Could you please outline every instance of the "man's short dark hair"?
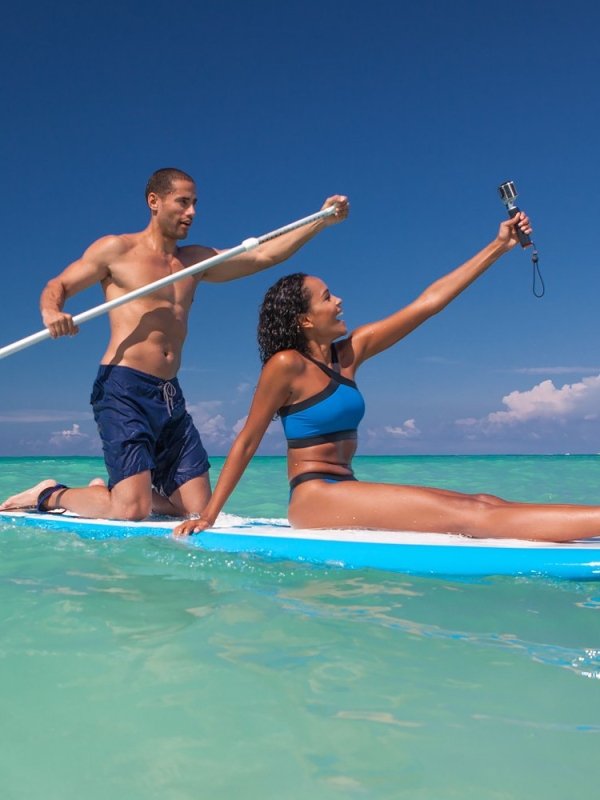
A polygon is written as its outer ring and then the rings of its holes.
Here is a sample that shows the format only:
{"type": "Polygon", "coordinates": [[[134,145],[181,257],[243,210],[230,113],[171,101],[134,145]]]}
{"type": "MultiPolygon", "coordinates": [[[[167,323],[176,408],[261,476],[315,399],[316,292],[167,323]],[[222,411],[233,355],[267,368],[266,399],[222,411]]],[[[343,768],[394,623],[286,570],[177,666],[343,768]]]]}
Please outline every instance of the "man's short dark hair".
{"type": "Polygon", "coordinates": [[[173,182],[177,180],[185,180],[194,183],[193,177],[184,172],[175,168],[163,168],[154,172],[148,181],[146,187],[145,196],[147,200],[150,193],[154,193],[161,197],[163,197],[172,191],[173,182]]]}

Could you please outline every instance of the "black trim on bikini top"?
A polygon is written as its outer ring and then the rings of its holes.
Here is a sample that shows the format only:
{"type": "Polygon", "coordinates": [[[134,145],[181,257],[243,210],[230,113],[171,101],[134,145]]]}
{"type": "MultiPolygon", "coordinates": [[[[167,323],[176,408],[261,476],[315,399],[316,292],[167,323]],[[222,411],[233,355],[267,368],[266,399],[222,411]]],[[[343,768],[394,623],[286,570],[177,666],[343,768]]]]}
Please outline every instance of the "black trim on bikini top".
{"type": "Polygon", "coordinates": [[[311,437],[295,438],[291,438],[287,439],[288,448],[295,449],[310,447],[321,444],[350,440],[357,440],[358,434],[356,429],[338,431],[326,434],[316,435],[311,437]]]}
{"type": "MultiPolygon", "coordinates": [[[[337,384],[343,384],[355,389],[357,389],[356,382],[343,376],[337,371],[316,360],[309,355],[305,355],[306,358],[320,368],[324,373],[330,377],[330,382],[323,390],[309,398],[296,404],[289,405],[281,407],[278,412],[281,417],[300,412],[317,404],[324,400],[335,392],[337,388],[337,384]]],[[[333,343],[331,349],[332,364],[339,367],[338,360],[337,351],[333,343]]]]}

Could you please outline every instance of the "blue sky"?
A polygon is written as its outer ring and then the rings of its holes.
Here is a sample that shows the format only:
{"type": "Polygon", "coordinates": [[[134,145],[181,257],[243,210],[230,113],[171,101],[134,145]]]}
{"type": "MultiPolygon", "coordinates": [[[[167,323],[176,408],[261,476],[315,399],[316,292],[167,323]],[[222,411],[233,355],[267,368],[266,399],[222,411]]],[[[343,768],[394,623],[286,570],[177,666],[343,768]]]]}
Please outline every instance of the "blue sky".
{"type": "MultiPolygon", "coordinates": [[[[0,346],[40,330],[38,303],[42,287],[99,236],[143,229],[149,220],[143,193],[147,177],[158,167],[175,166],[195,175],[199,192],[198,214],[189,240],[222,249],[316,211],[329,194],[346,193],[352,202],[351,220],[323,233],[286,264],[241,282],[199,288],[179,379],[210,454],[225,454],[248,409],[259,370],[254,337],[257,309],[266,288],[283,273],[300,270],[321,276],[342,299],[349,328],[382,317],[409,302],[429,284],[490,241],[505,213],[495,190],[505,179],[515,180],[521,205],[531,215],[547,294],[540,300],[532,297],[530,251],[512,251],[446,310],[393,349],[365,365],[357,377],[368,403],[359,452],[363,454],[592,453],[600,451],[600,361],[596,294],[599,286],[597,196],[600,6],[591,2],[484,3],[480,0],[335,3],[227,0],[176,5],[150,0],[109,0],[94,6],[58,0],[50,5],[35,0],[5,10],[0,40],[3,174],[2,226],[4,291],[0,346]]],[[[91,385],[108,337],[106,316],[85,324],[75,339],[44,342],[0,361],[0,455],[100,455],[100,449],[88,403],[91,385]]],[[[76,314],[103,301],[96,286],[69,301],[66,309],[76,314]]],[[[262,454],[284,454],[283,438],[276,425],[265,439],[262,454]]]]}

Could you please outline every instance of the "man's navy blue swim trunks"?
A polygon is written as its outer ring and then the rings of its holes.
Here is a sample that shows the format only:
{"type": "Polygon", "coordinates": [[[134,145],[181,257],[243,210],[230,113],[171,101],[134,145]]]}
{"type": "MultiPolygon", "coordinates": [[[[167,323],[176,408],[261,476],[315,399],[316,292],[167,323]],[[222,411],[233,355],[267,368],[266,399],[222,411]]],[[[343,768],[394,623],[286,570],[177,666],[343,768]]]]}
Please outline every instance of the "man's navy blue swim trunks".
{"type": "Polygon", "coordinates": [[[185,406],[185,402],[177,378],[167,381],[128,367],[101,365],[92,392],[90,400],[102,442],[110,489],[124,479],[148,470],[152,472],[152,483],[156,490],[167,497],[189,480],[207,473],[210,465],[199,435],[185,406]]]}

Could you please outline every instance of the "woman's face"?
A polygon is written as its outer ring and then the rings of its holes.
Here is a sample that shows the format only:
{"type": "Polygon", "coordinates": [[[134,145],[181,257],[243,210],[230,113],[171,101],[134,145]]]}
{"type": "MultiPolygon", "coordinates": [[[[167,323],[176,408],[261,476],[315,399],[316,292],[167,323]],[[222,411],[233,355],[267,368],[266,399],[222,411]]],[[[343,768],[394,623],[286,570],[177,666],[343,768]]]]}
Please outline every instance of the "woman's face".
{"type": "Polygon", "coordinates": [[[317,334],[321,334],[333,340],[347,333],[346,325],[341,318],[342,314],[341,299],[331,294],[326,284],[319,278],[307,276],[303,282],[310,294],[310,304],[308,312],[304,316],[304,328],[312,330],[317,334]]]}

